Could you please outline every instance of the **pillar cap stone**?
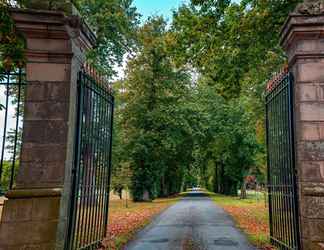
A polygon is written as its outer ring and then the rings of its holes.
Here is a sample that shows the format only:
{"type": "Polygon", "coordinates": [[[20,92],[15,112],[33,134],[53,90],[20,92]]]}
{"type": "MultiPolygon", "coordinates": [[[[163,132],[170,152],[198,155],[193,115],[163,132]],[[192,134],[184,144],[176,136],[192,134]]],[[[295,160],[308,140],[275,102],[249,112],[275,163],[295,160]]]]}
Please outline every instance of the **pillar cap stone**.
{"type": "Polygon", "coordinates": [[[285,23],[280,33],[281,38],[280,40],[280,44],[288,56],[288,63],[290,67],[298,58],[324,58],[324,53],[323,46],[320,42],[324,37],[324,14],[313,15],[303,14],[299,13],[295,11],[296,12],[291,13],[285,23]]]}
{"type": "Polygon", "coordinates": [[[62,189],[60,188],[49,188],[45,189],[44,188],[40,189],[14,189],[9,191],[5,194],[6,198],[11,199],[31,198],[40,197],[60,197],[62,193],[62,189]]]}
{"type": "Polygon", "coordinates": [[[324,1],[322,0],[306,0],[302,3],[297,5],[295,12],[297,12],[301,14],[312,15],[324,14],[324,1]]]}
{"type": "Polygon", "coordinates": [[[15,23],[18,31],[22,32],[26,36],[32,37],[43,38],[50,37],[51,39],[56,38],[60,39],[81,38],[85,43],[86,41],[85,47],[90,48],[94,47],[96,43],[96,36],[94,32],[93,33],[88,24],[81,19],[76,9],[72,14],[67,16],[63,11],[44,10],[36,9],[25,9],[11,8],[10,12],[15,23]]]}
{"type": "Polygon", "coordinates": [[[316,35],[317,38],[324,36],[324,14],[316,15],[306,15],[294,12],[290,14],[283,27],[280,34],[281,35],[281,39],[280,43],[284,48],[288,47],[294,38],[302,36],[303,37],[307,37],[316,35]]]}

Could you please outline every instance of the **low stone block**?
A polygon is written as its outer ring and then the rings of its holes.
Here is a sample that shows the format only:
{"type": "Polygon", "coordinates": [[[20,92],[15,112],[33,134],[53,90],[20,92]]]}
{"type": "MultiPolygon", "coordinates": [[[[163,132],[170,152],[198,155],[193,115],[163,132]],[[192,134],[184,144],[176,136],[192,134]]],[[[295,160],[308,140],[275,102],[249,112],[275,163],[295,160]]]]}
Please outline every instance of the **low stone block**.
{"type": "Polygon", "coordinates": [[[300,103],[299,108],[299,116],[301,121],[324,121],[324,103],[311,103],[303,102],[305,103],[300,103]]]}
{"type": "Polygon", "coordinates": [[[68,106],[69,106],[67,102],[49,101],[45,101],[43,102],[26,102],[25,105],[25,115],[24,119],[27,120],[36,120],[34,121],[43,120],[67,120],[68,116],[68,110],[69,112],[68,106]]]}
{"type": "Polygon", "coordinates": [[[53,187],[62,186],[64,179],[64,162],[22,162],[20,168],[17,178],[17,187],[22,187],[20,186],[32,188],[47,187],[53,187]]]}
{"type": "Polygon", "coordinates": [[[24,143],[22,147],[21,160],[23,162],[43,163],[46,162],[65,162],[66,154],[66,149],[65,145],[55,144],[46,144],[28,143],[24,143]]]}
{"type": "Polygon", "coordinates": [[[42,220],[58,220],[59,216],[60,206],[60,198],[58,197],[47,197],[45,198],[33,198],[33,202],[32,219],[33,221],[42,220]]]}
{"type": "Polygon", "coordinates": [[[303,161],[324,161],[324,142],[320,141],[304,141],[298,144],[298,160],[303,161]]]}
{"type": "Polygon", "coordinates": [[[324,122],[301,122],[300,127],[301,140],[310,141],[316,141],[323,140],[324,142],[324,122]]]}
{"type": "Polygon", "coordinates": [[[324,64],[324,60],[319,60],[315,62],[313,61],[315,60],[310,60],[299,64],[298,67],[298,73],[297,82],[324,82],[324,70],[323,72],[324,64]]]}
{"type": "Polygon", "coordinates": [[[52,243],[48,243],[32,244],[28,244],[20,245],[10,246],[5,250],[55,250],[55,242],[50,242],[52,243]]]}
{"type": "Polygon", "coordinates": [[[39,221],[37,222],[26,222],[4,223],[0,223],[0,242],[6,242],[7,247],[8,246],[22,245],[27,244],[25,245],[41,244],[45,242],[52,242],[56,240],[57,221],[39,221]],[[16,237],[11,237],[14,235],[16,237]]]}
{"type": "Polygon", "coordinates": [[[324,101],[324,84],[319,84],[317,87],[317,100],[320,101],[324,101]]]}
{"type": "Polygon", "coordinates": [[[28,63],[26,68],[27,74],[27,80],[30,81],[51,82],[69,82],[70,80],[70,64],[47,63],[28,63]]]}
{"type": "Polygon", "coordinates": [[[324,242],[324,220],[310,220],[309,219],[308,224],[310,235],[310,239],[311,241],[320,242],[324,242]]]}
{"type": "Polygon", "coordinates": [[[302,175],[301,177],[302,181],[307,182],[323,182],[324,184],[324,161],[322,162],[315,162],[317,161],[311,162],[307,162],[303,161],[305,162],[301,162],[301,171],[302,175]]]}
{"type": "Polygon", "coordinates": [[[44,39],[38,38],[28,38],[27,41],[27,45],[29,50],[44,51],[58,52],[59,51],[67,51],[67,52],[71,51],[71,43],[65,39],[50,39],[42,38],[44,39]]]}
{"type": "Polygon", "coordinates": [[[299,101],[316,101],[317,99],[317,88],[316,84],[309,83],[311,84],[298,84],[296,89],[298,97],[299,97],[299,101]]]}
{"type": "Polygon", "coordinates": [[[307,218],[312,219],[324,219],[324,197],[316,197],[306,196],[302,198],[303,205],[302,208],[302,215],[307,218]]]}
{"type": "Polygon", "coordinates": [[[30,221],[32,218],[33,203],[31,199],[9,199],[11,200],[6,200],[4,205],[3,208],[2,218],[2,222],[15,222],[30,221]]]}
{"type": "Polygon", "coordinates": [[[44,143],[45,141],[45,123],[47,123],[47,121],[45,122],[41,121],[25,120],[23,130],[24,128],[23,139],[24,143],[44,143]]]}
{"type": "Polygon", "coordinates": [[[52,101],[68,102],[69,100],[69,82],[29,82],[26,89],[26,101],[31,102],[52,101]]]}

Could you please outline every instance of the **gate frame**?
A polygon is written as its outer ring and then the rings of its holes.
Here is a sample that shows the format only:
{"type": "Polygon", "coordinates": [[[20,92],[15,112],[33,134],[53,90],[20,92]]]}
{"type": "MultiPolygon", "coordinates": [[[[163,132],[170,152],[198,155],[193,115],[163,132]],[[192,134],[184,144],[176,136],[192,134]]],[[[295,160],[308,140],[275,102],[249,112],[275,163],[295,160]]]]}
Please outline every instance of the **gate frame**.
{"type": "MultiPolygon", "coordinates": [[[[299,225],[299,199],[298,192],[297,177],[295,145],[295,140],[294,136],[295,132],[294,123],[294,112],[293,108],[294,100],[293,96],[294,94],[294,78],[292,73],[288,71],[288,68],[284,68],[281,72],[275,75],[272,80],[269,81],[267,85],[266,105],[266,142],[268,150],[269,148],[269,133],[270,129],[269,120],[269,111],[268,106],[272,99],[281,93],[276,93],[276,96],[272,97],[270,101],[267,100],[267,97],[271,95],[276,89],[281,87],[281,84],[286,84],[281,91],[283,91],[286,87],[288,92],[287,99],[288,104],[287,111],[287,116],[289,128],[289,140],[291,144],[290,147],[291,153],[290,151],[289,157],[291,162],[292,170],[293,179],[292,186],[293,192],[292,194],[294,203],[292,209],[291,208],[294,217],[293,221],[293,225],[289,225],[294,228],[293,233],[296,241],[295,243],[297,248],[293,248],[278,240],[274,238],[273,219],[272,196],[271,188],[273,187],[272,183],[269,183],[271,179],[270,177],[271,173],[270,160],[270,155],[268,151],[267,156],[267,163],[268,189],[269,211],[270,237],[272,244],[277,246],[280,245],[288,249],[294,249],[298,250],[301,249],[301,241],[299,225]],[[287,78],[287,83],[282,82],[287,78]]],[[[282,225],[283,227],[287,225],[282,225]]]]}
{"type": "MultiPolygon", "coordinates": [[[[84,103],[84,92],[86,89],[90,89],[91,93],[97,91],[92,87],[86,85],[88,84],[95,85],[103,91],[105,91],[111,100],[106,100],[109,105],[105,108],[109,117],[107,116],[109,123],[109,148],[108,153],[107,172],[108,174],[105,182],[107,186],[103,199],[107,203],[102,203],[104,216],[102,220],[103,224],[103,235],[99,241],[93,242],[90,244],[96,244],[100,245],[107,233],[108,220],[109,200],[112,165],[112,153],[113,131],[114,109],[114,98],[111,87],[104,81],[102,81],[103,77],[99,77],[92,68],[86,65],[79,71],[77,80],[78,88],[78,92],[76,101],[77,111],[76,113],[77,117],[75,127],[76,125],[75,134],[75,141],[74,160],[71,179],[71,201],[69,204],[68,230],[65,247],[66,250],[73,249],[74,243],[74,237],[77,226],[78,226],[76,217],[77,215],[77,207],[76,207],[80,185],[80,178],[78,169],[80,166],[80,162],[82,139],[82,128],[84,124],[82,122],[84,103]],[[85,78],[87,78],[88,83],[85,83],[85,78]]],[[[85,246],[89,247],[90,245],[85,246]]],[[[82,192],[80,196],[82,196],[82,192]]]]}

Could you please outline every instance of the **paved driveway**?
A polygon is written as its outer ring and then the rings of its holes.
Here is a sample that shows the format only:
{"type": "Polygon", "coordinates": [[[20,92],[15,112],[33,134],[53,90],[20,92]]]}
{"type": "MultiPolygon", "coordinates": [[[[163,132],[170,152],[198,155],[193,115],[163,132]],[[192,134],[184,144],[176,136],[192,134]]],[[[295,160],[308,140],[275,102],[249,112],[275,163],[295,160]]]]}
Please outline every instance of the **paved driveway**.
{"type": "Polygon", "coordinates": [[[126,246],[126,250],[255,250],[255,248],[251,247],[246,238],[239,229],[236,228],[231,218],[219,207],[212,201],[202,193],[198,192],[191,192],[188,196],[169,208],[159,216],[148,226],[136,235],[135,239],[126,246]]]}

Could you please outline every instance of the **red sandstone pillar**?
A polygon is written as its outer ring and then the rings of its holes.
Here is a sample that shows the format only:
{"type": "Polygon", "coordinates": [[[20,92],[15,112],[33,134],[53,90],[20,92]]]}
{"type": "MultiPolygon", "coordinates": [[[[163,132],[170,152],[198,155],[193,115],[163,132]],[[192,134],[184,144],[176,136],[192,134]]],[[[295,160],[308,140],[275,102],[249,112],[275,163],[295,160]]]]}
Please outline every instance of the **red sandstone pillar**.
{"type": "Polygon", "coordinates": [[[63,249],[67,226],[70,191],[71,172],[74,154],[75,122],[76,117],[77,75],[84,60],[84,52],[94,44],[94,37],[88,28],[76,17],[68,18],[62,12],[30,10],[12,10],[12,16],[16,23],[17,30],[25,36],[27,44],[26,56],[27,60],[26,70],[27,86],[25,101],[25,114],[21,158],[21,162],[15,188],[6,194],[8,199],[4,205],[0,228],[0,249],[47,249],[63,249]]]}
{"type": "Polygon", "coordinates": [[[290,70],[294,73],[294,104],[295,122],[296,164],[298,175],[298,185],[299,191],[301,235],[303,250],[315,250],[324,249],[324,15],[319,12],[313,13],[308,4],[303,4],[298,7],[295,12],[290,15],[282,31],[282,45],[288,56],[290,70]]]}

